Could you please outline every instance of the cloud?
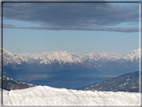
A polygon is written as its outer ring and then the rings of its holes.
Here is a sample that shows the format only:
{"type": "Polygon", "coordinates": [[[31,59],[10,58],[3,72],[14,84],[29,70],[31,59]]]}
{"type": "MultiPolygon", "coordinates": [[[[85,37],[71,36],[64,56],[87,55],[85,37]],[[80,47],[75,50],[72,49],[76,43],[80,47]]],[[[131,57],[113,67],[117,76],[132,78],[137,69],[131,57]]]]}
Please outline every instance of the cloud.
{"type": "Polygon", "coordinates": [[[32,26],[34,27],[18,27],[14,25],[9,24],[5,24],[4,23],[3,28],[12,28],[21,29],[25,29],[40,30],[64,30],[62,29],[67,30],[81,30],[86,31],[84,30],[89,31],[89,30],[94,31],[107,31],[122,32],[128,32],[126,33],[134,32],[138,32],[139,30],[139,28],[135,27],[126,28],[122,27],[106,27],[100,26],[86,27],[65,27],[57,26],[59,27],[55,26],[54,27],[50,26],[43,26],[39,27],[35,26],[36,27],[32,26]]]}
{"type": "Polygon", "coordinates": [[[126,33],[134,32],[138,32],[139,30],[139,28],[135,27],[128,28],[118,27],[113,27],[115,28],[111,27],[113,28],[101,27],[103,26],[99,27],[90,27],[92,28],[88,27],[89,28],[85,27],[84,28],[82,27],[68,27],[70,28],[64,27],[49,27],[45,26],[39,27],[17,27],[13,25],[5,25],[4,28],[13,28],[22,29],[26,29],[41,30],[85,30],[100,31],[107,31],[122,32],[128,32],[126,33]]]}
{"type": "MultiPolygon", "coordinates": [[[[133,5],[121,6],[117,4],[105,3],[4,3],[3,6],[3,15],[5,19],[18,20],[23,21],[32,22],[40,24],[40,27],[26,27],[29,29],[42,29],[47,30],[45,29],[52,30],[96,30],[109,31],[136,32],[138,31],[138,28],[131,28],[127,27],[123,28],[113,27],[113,26],[126,22],[128,23],[135,22],[138,24],[139,20],[139,6],[137,5],[133,5]]],[[[21,28],[23,27],[18,27],[21,28]]]]}
{"type": "Polygon", "coordinates": [[[3,24],[3,27],[6,28],[16,28],[16,26],[15,25],[7,24],[3,24]]]}

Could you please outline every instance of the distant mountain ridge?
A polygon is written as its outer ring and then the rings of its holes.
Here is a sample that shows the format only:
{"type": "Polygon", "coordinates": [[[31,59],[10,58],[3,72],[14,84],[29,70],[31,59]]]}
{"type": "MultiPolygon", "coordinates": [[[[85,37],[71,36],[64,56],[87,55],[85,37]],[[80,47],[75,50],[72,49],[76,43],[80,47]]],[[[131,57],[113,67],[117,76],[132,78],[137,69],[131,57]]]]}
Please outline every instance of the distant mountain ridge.
{"type": "Polygon", "coordinates": [[[132,51],[128,54],[121,55],[117,53],[112,52],[110,53],[105,52],[101,53],[90,53],[82,55],[77,54],[68,52],[67,51],[55,50],[50,52],[46,51],[41,53],[35,53],[29,54],[31,53],[26,53],[18,54],[12,53],[4,49],[3,50],[3,65],[6,66],[11,66],[12,69],[19,69],[19,66],[24,65],[35,66],[44,68],[49,71],[57,71],[69,69],[92,69],[96,69],[101,72],[106,72],[107,70],[107,74],[109,71],[110,73],[115,72],[121,71],[121,72],[125,71],[129,71],[138,70],[139,66],[139,53],[140,49],[134,50],[132,51]]]}
{"type": "Polygon", "coordinates": [[[140,49],[134,50],[129,53],[130,54],[125,54],[121,55],[117,53],[112,52],[110,53],[105,52],[99,53],[90,53],[82,55],[77,54],[68,52],[68,51],[55,50],[50,52],[46,51],[41,53],[24,53],[18,54],[12,53],[4,49],[3,48],[4,61],[4,65],[9,64],[7,63],[11,63],[13,62],[19,64],[24,61],[30,63],[32,63],[32,61],[30,62],[29,60],[33,59],[34,60],[39,60],[39,63],[42,64],[42,63],[46,64],[50,63],[49,64],[53,61],[56,60],[62,63],[71,62],[69,63],[74,63],[78,62],[82,63],[89,60],[91,61],[92,60],[98,61],[99,60],[107,61],[111,60],[113,61],[123,59],[127,60],[131,60],[131,62],[132,62],[137,59],[139,58],[139,53],[140,49]]]}
{"type": "Polygon", "coordinates": [[[92,84],[85,87],[81,88],[81,90],[89,90],[96,91],[94,90],[101,91],[114,91],[114,92],[118,91],[133,92],[139,92],[139,72],[137,71],[135,72],[133,72],[121,75],[117,77],[101,82],[92,84]]]}

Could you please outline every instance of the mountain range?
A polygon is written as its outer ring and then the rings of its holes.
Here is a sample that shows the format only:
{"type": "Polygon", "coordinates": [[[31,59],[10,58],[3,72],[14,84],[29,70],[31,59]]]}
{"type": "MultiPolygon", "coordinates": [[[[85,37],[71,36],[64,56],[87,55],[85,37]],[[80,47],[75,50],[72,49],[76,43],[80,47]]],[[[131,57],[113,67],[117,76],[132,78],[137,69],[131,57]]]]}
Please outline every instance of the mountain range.
{"type": "Polygon", "coordinates": [[[52,51],[50,52],[46,51],[41,53],[20,53],[22,54],[16,53],[12,53],[4,49],[3,50],[3,62],[4,72],[8,71],[8,70],[12,71],[27,70],[31,72],[46,72],[53,71],[72,70],[90,69],[94,69],[102,73],[111,74],[123,74],[132,71],[138,70],[139,68],[139,55],[140,49],[134,50],[127,54],[120,55],[120,54],[112,52],[110,53],[105,52],[99,53],[89,53],[81,55],[65,51],[57,50],[52,51]]]}

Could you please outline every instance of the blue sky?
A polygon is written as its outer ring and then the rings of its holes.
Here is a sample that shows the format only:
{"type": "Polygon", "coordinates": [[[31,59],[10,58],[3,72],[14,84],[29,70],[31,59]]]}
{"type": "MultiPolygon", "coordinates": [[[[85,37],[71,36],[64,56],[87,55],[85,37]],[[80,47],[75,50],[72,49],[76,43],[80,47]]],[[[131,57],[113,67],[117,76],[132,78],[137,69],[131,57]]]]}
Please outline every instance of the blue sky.
{"type": "Polygon", "coordinates": [[[128,53],[132,50],[139,48],[139,33],[138,29],[139,25],[139,4],[126,4],[120,5],[107,3],[109,4],[58,4],[60,3],[54,4],[34,4],[36,3],[30,4],[23,4],[17,3],[11,4],[6,3],[3,8],[4,12],[4,18],[3,22],[4,24],[3,35],[4,39],[3,44],[4,48],[13,53],[31,53],[35,52],[40,53],[44,51],[51,51],[57,49],[65,51],[65,50],[71,52],[79,54],[91,53],[96,52],[116,52],[122,54],[128,53]]]}

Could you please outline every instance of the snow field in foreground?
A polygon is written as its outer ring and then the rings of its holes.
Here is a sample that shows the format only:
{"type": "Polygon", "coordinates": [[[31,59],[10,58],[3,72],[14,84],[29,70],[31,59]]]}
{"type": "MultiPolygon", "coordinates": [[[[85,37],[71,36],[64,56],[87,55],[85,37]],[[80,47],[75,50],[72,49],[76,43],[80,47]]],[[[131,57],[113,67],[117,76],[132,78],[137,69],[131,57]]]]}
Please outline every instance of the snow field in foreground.
{"type": "Polygon", "coordinates": [[[8,91],[4,90],[3,93],[3,104],[4,106],[9,105],[30,105],[34,106],[41,105],[95,105],[106,105],[104,106],[111,105],[134,105],[139,106],[140,104],[140,93],[121,92],[110,92],[86,91],[70,90],[62,88],[55,88],[47,86],[35,86],[37,87],[26,88],[28,89],[14,90],[8,91]]]}

